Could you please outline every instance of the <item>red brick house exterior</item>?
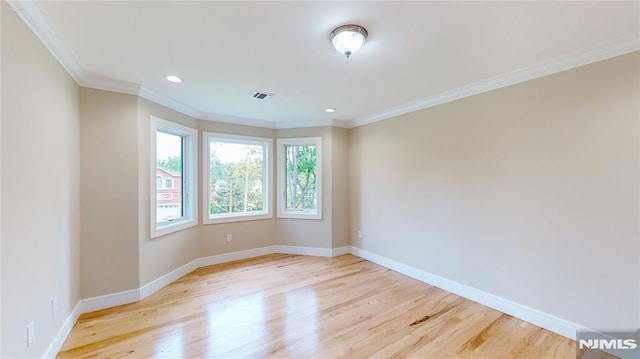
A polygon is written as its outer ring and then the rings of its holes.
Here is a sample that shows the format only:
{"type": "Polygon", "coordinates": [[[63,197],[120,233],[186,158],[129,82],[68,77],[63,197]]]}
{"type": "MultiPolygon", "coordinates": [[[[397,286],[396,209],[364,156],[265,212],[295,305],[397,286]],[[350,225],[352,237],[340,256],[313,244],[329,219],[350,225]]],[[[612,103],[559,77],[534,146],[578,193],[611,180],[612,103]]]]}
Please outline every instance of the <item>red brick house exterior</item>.
{"type": "Polygon", "coordinates": [[[182,216],[182,210],[181,205],[182,203],[181,192],[182,181],[180,173],[168,169],[157,167],[156,170],[156,192],[157,200],[156,200],[158,215],[158,221],[162,221],[166,217],[174,218],[182,216]]]}

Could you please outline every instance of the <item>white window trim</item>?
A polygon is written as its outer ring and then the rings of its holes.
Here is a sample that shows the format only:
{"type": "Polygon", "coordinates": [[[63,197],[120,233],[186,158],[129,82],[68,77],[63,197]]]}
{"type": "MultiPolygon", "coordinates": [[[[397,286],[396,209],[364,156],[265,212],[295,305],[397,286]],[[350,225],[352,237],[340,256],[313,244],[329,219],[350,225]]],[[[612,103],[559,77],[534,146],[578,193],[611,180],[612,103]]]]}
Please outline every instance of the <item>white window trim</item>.
{"type": "Polygon", "coordinates": [[[272,203],[272,179],[273,157],[273,140],[269,138],[256,137],[209,132],[203,132],[203,178],[202,187],[203,191],[202,206],[202,224],[213,224],[245,221],[269,219],[273,218],[272,203]],[[213,139],[222,140],[226,142],[244,144],[252,144],[266,146],[263,188],[264,197],[263,204],[263,211],[249,214],[245,213],[235,213],[219,215],[213,218],[209,217],[210,195],[210,141],[213,139]]]}
{"type": "Polygon", "coordinates": [[[164,183],[163,189],[174,189],[174,182],[175,182],[173,178],[164,178],[164,183]],[[171,186],[168,186],[165,184],[170,183],[171,183],[171,186]]]}
{"type": "Polygon", "coordinates": [[[283,138],[277,140],[277,194],[277,217],[282,218],[313,219],[322,219],[322,141],[321,137],[310,137],[306,138],[283,138]],[[285,183],[286,176],[285,157],[285,146],[299,146],[302,145],[313,145],[317,146],[316,169],[317,189],[316,194],[317,208],[316,212],[303,211],[287,209],[285,207],[286,200],[285,199],[286,194],[285,183]]]}
{"type": "Polygon", "coordinates": [[[162,176],[158,175],[156,175],[156,189],[160,189],[164,188],[163,185],[164,178],[162,176]],[[158,177],[160,180],[160,185],[162,186],[158,187],[158,177]]]}
{"type": "Polygon", "coordinates": [[[151,116],[150,147],[150,171],[152,180],[150,186],[150,238],[155,238],[188,228],[192,227],[197,225],[197,166],[198,162],[197,149],[198,134],[196,129],[184,126],[153,116],[151,116]],[[185,141],[183,158],[184,168],[182,179],[184,191],[184,217],[169,224],[160,224],[156,223],[157,192],[156,181],[156,154],[156,130],[184,137],[185,141]]]}

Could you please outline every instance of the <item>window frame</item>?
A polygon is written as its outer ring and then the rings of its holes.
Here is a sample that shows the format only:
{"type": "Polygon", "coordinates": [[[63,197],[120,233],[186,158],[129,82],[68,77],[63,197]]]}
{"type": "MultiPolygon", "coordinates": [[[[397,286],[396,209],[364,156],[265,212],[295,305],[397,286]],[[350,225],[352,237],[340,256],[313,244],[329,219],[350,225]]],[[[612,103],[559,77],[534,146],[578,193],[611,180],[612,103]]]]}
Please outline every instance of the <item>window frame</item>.
{"type": "Polygon", "coordinates": [[[197,204],[198,200],[197,191],[198,153],[197,149],[198,143],[198,131],[193,128],[185,126],[153,116],[151,116],[150,137],[150,171],[151,175],[150,188],[150,238],[155,238],[179,231],[188,228],[193,227],[197,225],[197,204]],[[157,188],[156,174],[157,162],[156,134],[158,131],[182,137],[183,141],[182,158],[183,166],[181,182],[182,184],[182,196],[184,215],[179,219],[166,222],[156,223],[157,217],[157,189],[165,189],[164,186],[157,188]]]}
{"type": "Polygon", "coordinates": [[[278,195],[277,200],[277,218],[283,218],[308,219],[322,220],[322,208],[322,137],[302,137],[300,138],[281,138],[277,140],[277,191],[278,195]],[[286,169],[285,146],[304,146],[307,145],[316,145],[316,199],[317,207],[315,212],[300,210],[294,210],[285,208],[286,202],[286,190],[285,186],[286,174],[286,169]]]}
{"type": "Polygon", "coordinates": [[[203,225],[269,219],[273,218],[272,200],[273,146],[273,139],[269,138],[239,135],[213,132],[203,132],[202,136],[202,159],[203,166],[202,175],[202,221],[203,225]],[[264,172],[263,173],[263,211],[259,212],[243,213],[220,214],[212,218],[210,215],[210,165],[211,161],[210,150],[210,144],[214,140],[218,140],[222,142],[265,146],[263,153],[264,172]]]}

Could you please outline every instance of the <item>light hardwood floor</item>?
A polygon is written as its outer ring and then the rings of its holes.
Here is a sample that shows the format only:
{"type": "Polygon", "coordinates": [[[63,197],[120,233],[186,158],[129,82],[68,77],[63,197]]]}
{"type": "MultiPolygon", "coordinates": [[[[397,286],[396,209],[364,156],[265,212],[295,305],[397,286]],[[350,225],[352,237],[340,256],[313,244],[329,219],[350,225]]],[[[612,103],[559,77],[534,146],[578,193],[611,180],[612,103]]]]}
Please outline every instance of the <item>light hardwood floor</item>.
{"type": "Polygon", "coordinates": [[[575,342],[536,326],[351,255],[327,258],[276,254],[236,262],[200,268],[164,288],[140,302],[86,314],[79,319],[59,354],[59,358],[121,358],[128,357],[185,358],[215,357],[221,358],[480,358],[576,358],[575,342]]]}

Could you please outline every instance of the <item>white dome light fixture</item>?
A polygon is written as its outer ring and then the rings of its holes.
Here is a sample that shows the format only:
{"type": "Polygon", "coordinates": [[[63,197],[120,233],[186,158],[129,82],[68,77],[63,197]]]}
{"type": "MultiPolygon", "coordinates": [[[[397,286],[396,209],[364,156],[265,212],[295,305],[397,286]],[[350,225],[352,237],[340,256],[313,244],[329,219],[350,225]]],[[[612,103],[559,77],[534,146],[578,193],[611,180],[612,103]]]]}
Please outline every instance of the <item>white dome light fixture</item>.
{"type": "Polygon", "coordinates": [[[339,27],[333,30],[330,35],[330,39],[337,52],[345,55],[348,58],[362,47],[367,38],[368,34],[367,30],[361,26],[352,24],[348,24],[339,27]]]}

